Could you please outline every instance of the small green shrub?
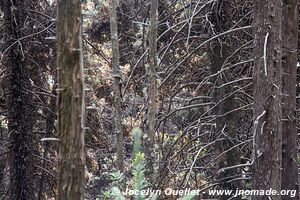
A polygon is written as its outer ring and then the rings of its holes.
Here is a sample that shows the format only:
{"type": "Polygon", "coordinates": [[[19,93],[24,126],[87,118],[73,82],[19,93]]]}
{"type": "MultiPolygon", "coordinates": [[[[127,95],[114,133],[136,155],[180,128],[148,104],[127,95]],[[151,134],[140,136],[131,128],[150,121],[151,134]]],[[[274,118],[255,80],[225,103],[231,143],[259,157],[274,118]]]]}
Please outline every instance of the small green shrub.
{"type": "MultiPolygon", "coordinates": [[[[145,177],[145,158],[144,154],[141,149],[142,149],[142,143],[141,139],[142,137],[142,133],[141,129],[137,128],[132,129],[133,143],[133,158],[132,165],[133,169],[132,170],[133,176],[131,181],[133,182],[133,190],[138,191],[140,191],[148,187],[149,185],[145,177]]],[[[115,200],[126,200],[126,198],[122,193],[120,189],[116,186],[113,186],[109,191],[104,192],[102,196],[103,196],[104,199],[109,199],[113,198],[115,200]]],[[[124,179],[123,178],[123,174],[119,172],[113,172],[115,173],[111,173],[111,180],[115,182],[119,182],[124,179]]],[[[149,199],[147,196],[139,194],[139,195],[134,196],[134,200],[144,200],[148,198],[149,199]]],[[[194,195],[189,195],[187,196],[183,197],[179,200],[191,200],[196,196],[194,195]]],[[[153,195],[150,200],[157,200],[157,195],[153,195]]]]}

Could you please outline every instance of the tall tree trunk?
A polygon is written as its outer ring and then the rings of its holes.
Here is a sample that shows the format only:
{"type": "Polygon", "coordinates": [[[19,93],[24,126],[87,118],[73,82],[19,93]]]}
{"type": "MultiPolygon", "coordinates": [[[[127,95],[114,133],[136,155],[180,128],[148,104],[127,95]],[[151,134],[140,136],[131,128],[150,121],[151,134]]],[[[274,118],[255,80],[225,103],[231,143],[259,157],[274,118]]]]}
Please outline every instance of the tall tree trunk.
{"type": "MultiPolygon", "coordinates": [[[[281,101],[282,82],[281,49],[281,24],[282,8],[281,1],[275,0],[254,0],[254,31],[255,35],[254,40],[254,67],[253,71],[254,87],[254,103],[253,107],[254,123],[254,154],[253,177],[253,189],[259,189],[266,190],[271,188],[280,192],[281,188],[281,173],[282,153],[281,149],[282,135],[282,125],[281,118],[282,114],[281,101]]],[[[269,196],[253,196],[253,200],[268,200],[269,196]]],[[[282,198],[276,195],[271,199],[278,200],[282,198]]]]}
{"type": "Polygon", "coordinates": [[[146,146],[146,150],[149,174],[154,174],[154,155],[155,133],[155,126],[156,108],[157,86],[156,78],[157,58],[156,60],[157,52],[157,43],[156,38],[157,40],[158,8],[158,0],[151,0],[150,17],[150,23],[148,40],[149,42],[149,58],[148,81],[148,97],[147,128],[148,143],[146,146]]]}
{"type": "Polygon", "coordinates": [[[110,13],[110,28],[111,32],[112,50],[112,63],[114,82],[114,96],[115,118],[115,130],[117,134],[117,166],[120,171],[123,171],[123,164],[124,160],[123,155],[123,137],[122,118],[121,97],[121,82],[120,84],[121,77],[119,67],[119,52],[118,31],[117,18],[116,11],[117,1],[115,0],[111,0],[109,1],[110,13]]]}
{"type": "MultiPolygon", "coordinates": [[[[236,122],[237,120],[236,113],[228,113],[236,108],[233,88],[229,85],[225,86],[224,84],[232,79],[231,75],[229,71],[225,71],[215,78],[214,100],[217,105],[215,108],[216,122],[216,134],[226,138],[223,140],[216,143],[216,152],[218,156],[235,145],[233,142],[237,134],[235,127],[237,126],[236,122]],[[225,135],[229,136],[231,139],[225,137],[225,135]],[[223,131],[226,134],[222,134],[223,131]]],[[[217,168],[218,170],[216,178],[219,182],[219,187],[224,190],[235,190],[239,187],[239,181],[230,181],[235,175],[239,174],[238,168],[228,169],[224,171],[220,170],[220,169],[240,164],[239,148],[234,148],[219,158],[217,164],[217,168]]],[[[235,45],[229,35],[214,41],[212,50],[211,63],[211,70],[212,74],[218,73],[222,68],[226,60],[231,54],[235,45]]],[[[232,9],[231,0],[218,0],[216,3],[214,12],[212,16],[212,20],[215,28],[214,33],[219,34],[230,29],[233,25],[231,15],[232,17],[232,9]]],[[[226,200],[228,199],[233,195],[222,195],[219,199],[226,200]]],[[[239,199],[240,195],[234,198],[239,199]]]]}
{"type": "MultiPolygon", "coordinates": [[[[233,90],[230,85],[228,86],[223,86],[219,88],[218,87],[226,83],[228,79],[230,80],[229,72],[225,72],[216,78],[215,83],[214,99],[217,104],[215,109],[216,121],[216,135],[222,135],[224,140],[220,141],[216,143],[216,149],[217,155],[219,155],[231,148],[234,144],[235,139],[237,134],[236,128],[236,121],[238,120],[235,113],[228,113],[236,108],[233,90]],[[226,138],[225,135],[229,137],[230,138],[226,138]]],[[[238,168],[228,169],[224,171],[220,169],[240,164],[240,156],[238,148],[233,148],[225,154],[218,159],[217,166],[218,171],[216,178],[219,182],[219,186],[224,190],[235,190],[239,187],[239,181],[232,181],[233,177],[239,174],[238,168]]],[[[222,48],[218,41],[214,45],[213,49],[214,51],[212,57],[212,69],[213,75],[219,71],[220,71],[228,54],[229,53],[225,51],[229,48],[224,46],[222,48]]],[[[222,195],[219,199],[226,200],[233,195],[222,195]]],[[[240,195],[234,198],[239,199],[240,195]]]]}
{"type": "Polygon", "coordinates": [[[58,185],[58,193],[57,198],[61,200],[78,200],[83,199],[84,189],[85,156],[84,149],[84,137],[85,115],[85,100],[83,77],[82,38],[81,28],[82,24],[81,13],[81,0],[59,0],[58,5],[57,34],[57,54],[58,76],[58,100],[57,104],[58,118],[59,148],[58,185]]]}
{"type": "Polygon", "coordinates": [[[33,132],[33,127],[35,119],[35,110],[32,97],[29,91],[31,91],[30,73],[31,67],[26,57],[27,44],[28,40],[23,37],[32,34],[32,28],[28,20],[28,13],[26,9],[31,7],[35,2],[20,0],[4,0],[3,3],[4,22],[6,33],[4,33],[4,39],[6,43],[5,48],[2,52],[4,57],[3,61],[7,74],[4,82],[5,82],[6,107],[8,111],[8,130],[9,134],[8,138],[9,142],[9,162],[10,184],[10,200],[20,200],[35,199],[33,180],[34,169],[33,148],[34,137],[33,132]]]}
{"type": "MultiPolygon", "coordinates": [[[[283,71],[282,78],[283,82],[282,83],[282,170],[282,189],[289,190],[296,190],[298,195],[298,182],[297,146],[297,139],[296,116],[296,89],[297,57],[298,35],[298,0],[283,0],[282,32],[282,67],[283,71]]],[[[298,197],[282,196],[282,200],[295,199],[299,199],[299,195],[298,197]]]]}

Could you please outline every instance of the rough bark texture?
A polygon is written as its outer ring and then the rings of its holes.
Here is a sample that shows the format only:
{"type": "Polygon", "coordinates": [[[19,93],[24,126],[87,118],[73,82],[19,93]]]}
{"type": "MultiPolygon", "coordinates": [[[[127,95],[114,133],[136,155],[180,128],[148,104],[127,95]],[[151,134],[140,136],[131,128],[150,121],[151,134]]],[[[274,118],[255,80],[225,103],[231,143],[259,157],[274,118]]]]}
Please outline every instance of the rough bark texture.
{"type": "Polygon", "coordinates": [[[147,159],[148,165],[149,174],[153,174],[154,168],[153,170],[154,155],[155,133],[155,124],[156,110],[157,84],[156,75],[157,61],[156,57],[157,53],[157,27],[158,21],[157,23],[158,13],[158,0],[151,0],[150,17],[150,23],[148,41],[149,39],[149,58],[148,81],[148,98],[147,129],[148,143],[146,146],[147,159]]]}
{"type": "MultiPolygon", "coordinates": [[[[281,103],[282,79],[281,56],[281,24],[282,8],[281,1],[275,0],[254,0],[254,31],[255,35],[254,40],[254,67],[253,71],[254,87],[254,103],[253,107],[254,123],[254,154],[253,177],[253,189],[261,189],[266,190],[271,188],[280,192],[281,186],[281,169],[282,155],[281,151],[282,133],[282,129],[281,116],[282,112],[281,103]]],[[[253,196],[253,200],[268,200],[269,196],[253,196]]],[[[276,196],[272,196],[272,199],[277,200],[281,199],[280,195],[276,196]]]]}
{"type": "Polygon", "coordinates": [[[76,200],[83,199],[84,189],[85,156],[84,151],[84,130],[85,112],[83,74],[82,41],[81,28],[81,5],[80,0],[59,0],[58,5],[57,36],[57,53],[58,75],[58,100],[57,104],[58,116],[59,150],[58,186],[58,194],[57,199],[64,200],[76,200]]]}
{"type": "Polygon", "coordinates": [[[6,69],[7,74],[5,78],[5,88],[6,106],[8,113],[8,130],[9,134],[8,138],[9,142],[9,162],[10,184],[9,199],[14,200],[20,200],[35,199],[34,192],[33,143],[34,136],[32,135],[35,118],[35,110],[32,97],[29,91],[31,90],[30,73],[32,69],[26,57],[27,44],[28,40],[24,37],[32,33],[32,28],[27,19],[28,15],[26,8],[31,8],[36,2],[13,0],[5,0],[2,2],[4,17],[5,31],[4,36],[5,44],[5,48],[1,49],[3,54],[3,63],[6,69]]]}
{"type": "Polygon", "coordinates": [[[117,139],[116,143],[117,147],[117,165],[119,170],[123,172],[123,165],[124,161],[123,152],[123,137],[122,118],[121,97],[121,82],[120,84],[121,77],[119,69],[119,50],[118,33],[117,18],[116,11],[117,1],[115,0],[110,0],[109,5],[110,3],[110,28],[111,32],[112,50],[112,63],[114,82],[114,97],[115,119],[115,131],[117,135],[117,139]]]}
{"type": "MultiPolygon", "coordinates": [[[[282,83],[282,189],[289,190],[297,190],[298,195],[298,180],[297,176],[298,172],[297,155],[297,140],[296,117],[296,90],[297,56],[298,34],[298,1],[294,0],[283,0],[282,33],[282,38],[283,42],[282,49],[282,67],[283,71],[282,78],[283,82],[282,83]]],[[[299,199],[299,196],[296,197],[284,196],[282,198],[283,200],[294,199],[299,199]]]]}

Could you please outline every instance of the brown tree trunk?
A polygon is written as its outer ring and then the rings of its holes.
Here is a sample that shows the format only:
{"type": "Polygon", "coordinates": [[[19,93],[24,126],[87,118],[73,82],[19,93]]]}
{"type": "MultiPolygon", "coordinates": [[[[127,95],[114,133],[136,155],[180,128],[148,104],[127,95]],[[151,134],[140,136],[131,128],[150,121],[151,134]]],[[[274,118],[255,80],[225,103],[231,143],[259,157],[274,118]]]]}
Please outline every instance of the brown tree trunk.
{"type": "Polygon", "coordinates": [[[85,160],[84,145],[85,107],[84,94],[83,71],[82,44],[82,40],[81,27],[82,23],[81,14],[81,0],[59,0],[58,5],[57,34],[57,54],[58,76],[58,100],[57,104],[58,118],[59,148],[58,185],[58,192],[57,199],[62,200],[78,200],[83,199],[84,189],[85,160]]]}
{"type": "MultiPolygon", "coordinates": [[[[283,71],[282,78],[282,144],[282,189],[289,190],[296,190],[298,195],[298,182],[297,145],[297,140],[296,117],[296,90],[297,56],[298,34],[298,0],[283,0],[282,32],[282,67],[283,71]]],[[[282,197],[283,200],[295,199],[299,199],[299,196],[293,197],[287,195],[282,197]]]]}
{"type": "Polygon", "coordinates": [[[121,82],[120,84],[121,77],[119,69],[119,52],[118,31],[117,18],[116,11],[117,1],[115,0],[111,0],[109,1],[110,11],[110,28],[111,32],[112,50],[112,63],[114,82],[114,96],[115,118],[115,131],[117,135],[117,139],[116,143],[117,147],[117,166],[120,171],[123,171],[123,165],[124,161],[123,154],[123,132],[122,123],[121,92],[121,82]]]}
{"type": "MultiPolygon", "coordinates": [[[[281,102],[282,80],[281,55],[281,24],[282,8],[281,1],[275,0],[254,0],[254,30],[255,35],[254,40],[254,67],[253,71],[254,87],[254,103],[253,107],[254,123],[254,154],[253,177],[253,189],[267,190],[271,188],[280,192],[281,188],[281,173],[282,153],[281,149],[282,135],[282,124],[281,119],[282,113],[281,102]]],[[[271,197],[265,196],[253,196],[253,200],[267,200],[271,197]]],[[[277,200],[281,199],[280,195],[276,195],[271,198],[277,200]]]]}
{"type": "Polygon", "coordinates": [[[156,60],[157,52],[157,27],[158,21],[157,23],[158,13],[158,0],[151,0],[150,17],[150,24],[148,40],[149,40],[149,58],[148,81],[148,99],[147,128],[147,132],[148,139],[147,143],[146,148],[148,171],[149,175],[154,173],[154,155],[155,133],[155,124],[156,110],[157,84],[156,78],[157,58],[156,60]]]}
{"type": "Polygon", "coordinates": [[[5,33],[3,34],[5,43],[4,48],[0,50],[3,54],[3,63],[6,69],[7,74],[4,81],[5,85],[5,91],[8,126],[9,154],[10,192],[9,199],[14,200],[20,200],[35,199],[34,192],[34,169],[33,146],[34,142],[33,127],[35,120],[35,110],[32,97],[29,91],[32,89],[30,80],[32,67],[29,64],[26,53],[28,44],[28,40],[33,39],[28,37],[28,39],[23,37],[32,34],[32,27],[28,21],[28,13],[26,9],[31,7],[35,2],[20,0],[4,0],[2,3],[2,8],[4,16],[5,33]]]}

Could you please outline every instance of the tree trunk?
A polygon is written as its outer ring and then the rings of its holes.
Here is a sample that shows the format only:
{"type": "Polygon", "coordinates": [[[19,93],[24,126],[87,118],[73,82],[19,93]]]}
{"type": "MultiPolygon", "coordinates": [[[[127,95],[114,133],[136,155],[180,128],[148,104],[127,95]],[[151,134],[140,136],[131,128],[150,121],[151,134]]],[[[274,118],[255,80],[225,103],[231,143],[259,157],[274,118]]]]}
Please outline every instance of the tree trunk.
{"type": "MultiPolygon", "coordinates": [[[[298,194],[298,180],[297,145],[296,113],[296,90],[297,56],[298,34],[298,1],[294,0],[283,0],[282,33],[283,37],[282,38],[282,67],[283,71],[282,78],[282,144],[282,189],[289,190],[296,190],[298,194]]],[[[299,195],[298,197],[282,196],[283,200],[295,199],[299,199],[299,195]]]]}
{"type": "Polygon", "coordinates": [[[83,74],[82,41],[81,24],[82,26],[81,11],[81,0],[59,0],[58,5],[57,34],[57,54],[58,76],[58,99],[57,103],[58,119],[59,147],[58,186],[58,192],[57,199],[62,200],[78,200],[83,199],[84,189],[85,162],[84,143],[85,110],[83,74]]]}
{"type": "Polygon", "coordinates": [[[112,50],[112,63],[114,82],[114,96],[115,118],[115,131],[117,134],[117,166],[120,171],[123,171],[123,165],[124,161],[123,152],[123,137],[122,118],[121,97],[121,82],[120,84],[121,77],[119,69],[119,52],[118,31],[117,18],[116,11],[117,1],[115,0],[111,0],[109,1],[110,7],[110,28],[111,32],[112,50]]]}
{"type": "Polygon", "coordinates": [[[154,173],[154,155],[155,133],[155,126],[156,108],[157,86],[156,78],[157,58],[156,60],[157,52],[157,27],[158,21],[157,23],[158,13],[158,0],[151,0],[150,17],[150,23],[148,40],[149,42],[149,58],[148,81],[148,97],[147,128],[147,143],[146,148],[148,171],[150,175],[154,173]]]}
{"type": "Polygon", "coordinates": [[[24,38],[32,33],[32,27],[28,21],[28,13],[26,9],[31,7],[35,2],[15,0],[4,0],[2,3],[3,8],[5,31],[4,35],[5,47],[3,51],[3,63],[6,69],[7,74],[5,77],[5,92],[8,123],[9,157],[10,189],[10,200],[20,200],[35,199],[34,192],[34,171],[33,146],[34,142],[33,127],[35,120],[35,109],[32,97],[29,91],[32,89],[30,80],[32,67],[26,58],[26,53],[28,42],[31,38],[24,38]]]}
{"type": "MultiPolygon", "coordinates": [[[[235,145],[233,142],[237,135],[237,132],[235,128],[237,120],[236,113],[228,113],[236,108],[234,94],[232,94],[234,91],[231,85],[224,86],[224,84],[232,79],[230,72],[227,70],[217,76],[214,81],[215,88],[214,89],[214,100],[216,104],[214,113],[216,116],[216,137],[220,136],[225,140],[216,142],[216,155],[218,156],[235,145]],[[229,136],[231,139],[225,137],[225,135],[229,136]]],[[[235,190],[240,187],[238,181],[229,182],[236,177],[233,176],[239,175],[238,168],[230,169],[223,171],[219,169],[240,164],[239,148],[234,148],[222,156],[217,161],[217,170],[216,180],[219,181],[219,187],[224,190],[235,190]]],[[[212,74],[218,73],[222,68],[226,60],[231,54],[236,44],[232,43],[231,35],[229,35],[214,41],[212,46],[211,65],[211,70],[212,74]]],[[[212,16],[212,20],[215,28],[214,33],[219,34],[229,29],[233,26],[232,19],[232,11],[233,9],[230,0],[218,0],[216,3],[214,12],[212,16]]],[[[222,200],[228,200],[232,195],[221,195],[223,196],[217,196],[222,200]]],[[[236,199],[240,199],[240,195],[234,198],[236,199]]]]}
{"type": "MultiPolygon", "coordinates": [[[[228,86],[223,86],[220,88],[216,88],[224,84],[225,84],[230,77],[229,73],[223,73],[215,79],[215,84],[214,99],[217,104],[215,109],[216,121],[216,134],[221,136],[224,140],[216,143],[216,154],[217,156],[221,154],[229,149],[236,144],[232,143],[236,137],[236,121],[238,120],[235,113],[227,113],[233,110],[236,108],[233,90],[230,85],[228,86]],[[230,139],[226,138],[225,135],[229,136],[230,139]],[[225,113],[229,114],[224,115],[225,113]]],[[[217,169],[218,169],[216,178],[219,182],[219,186],[224,190],[231,190],[235,191],[239,186],[239,182],[235,181],[231,182],[230,180],[235,176],[239,174],[238,168],[228,169],[224,171],[220,170],[220,169],[240,164],[240,157],[238,148],[234,148],[219,158],[217,164],[217,169]]],[[[227,47],[221,47],[218,41],[214,44],[212,60],[212,72],[216,73],[220,71],[225,59],[227,58],[228,52],[225,52],[227,47]]],[[[233,195],[222,195],[219,199],[225,200],[229,199],[233,195]]],[[[240,195],[234,198],[239,199],[240,195]]]]}
{"type": "MultiPolygon", "coordinates": [[[[280,192],[281,188],[281,173],[282,153],[281,149],[282,135],[282,125],[281,118],[282,114],[281,101],[282,82],[281,53],[281,24],[282,8],[281,1],[275,0],[254,0],[254,30],[255,35],[254,40],[254,67],[253,71],[254,87],[254,104],[253,108],[254,122],[254,154],[253,177],[253,189],[267,190],[271,188],[280,192]]],[[[253,196],[253,200],[268,200],[269,196],[253,196]]],[[[282,197],[276,195],[271,199],[278,200],[282,197]]]]}

